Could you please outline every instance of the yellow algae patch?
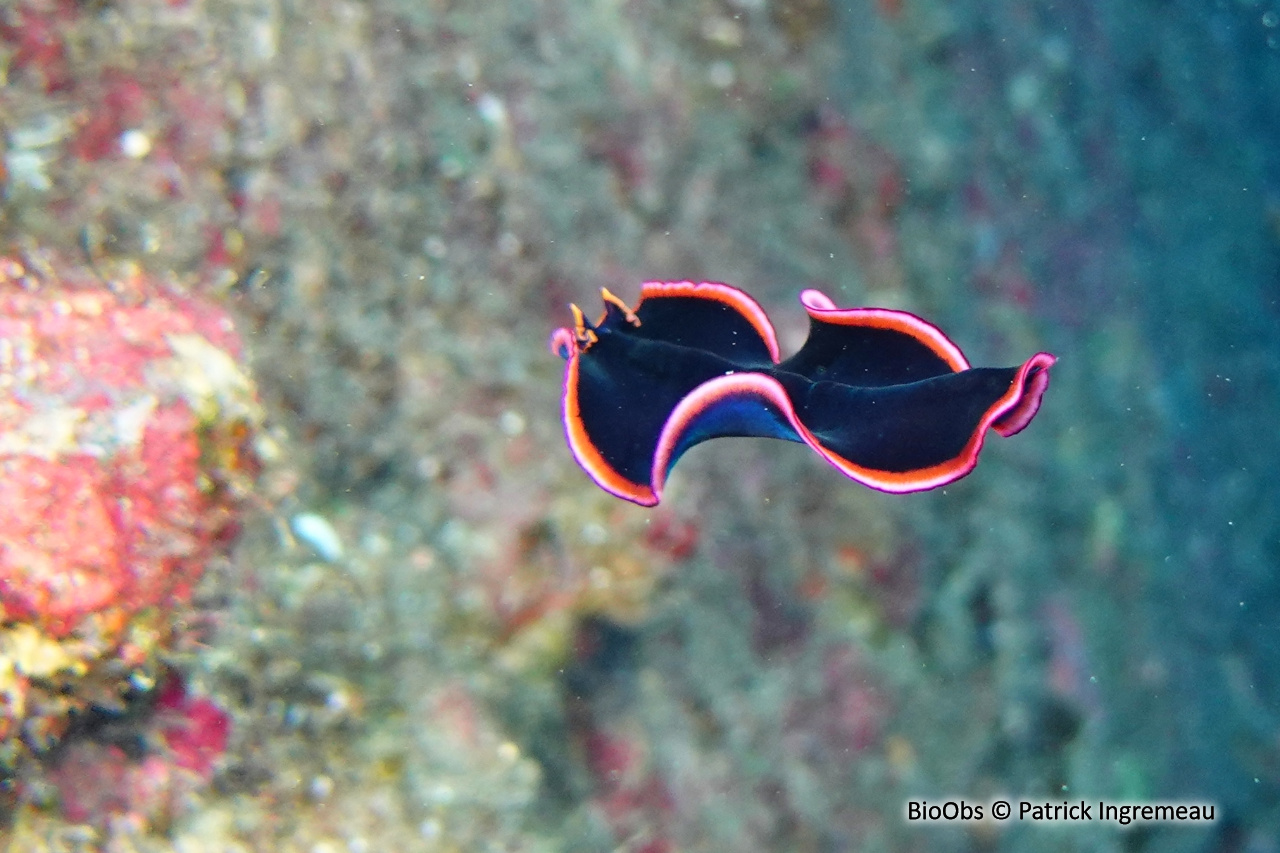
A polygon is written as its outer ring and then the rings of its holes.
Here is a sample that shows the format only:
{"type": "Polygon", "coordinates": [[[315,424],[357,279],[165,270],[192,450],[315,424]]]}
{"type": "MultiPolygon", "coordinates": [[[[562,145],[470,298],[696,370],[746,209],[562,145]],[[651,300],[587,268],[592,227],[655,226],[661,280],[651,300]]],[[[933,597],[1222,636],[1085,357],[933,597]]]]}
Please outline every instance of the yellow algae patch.
{"type": "Polygon", "coordinates": [[[184,396],[201,423],[242,419],[253,423],[261,422],[261,411],[252,381],[230,353],[215,346],[199,334],[175,334],[166,334],[166,339],[175,355],[177,363],[174,378],[184,391],[184,396]]]}
{"type": "Polygon", "coordinates": [[[86,668],[84,662],[70,655],[58,641],[42,633],[34,626],[27,624],[18,624],[0,633],[0,665],[9,664],[18,674],[33,678],[46,679],[63,672],[79,675],[84,673],[86,668]]]}

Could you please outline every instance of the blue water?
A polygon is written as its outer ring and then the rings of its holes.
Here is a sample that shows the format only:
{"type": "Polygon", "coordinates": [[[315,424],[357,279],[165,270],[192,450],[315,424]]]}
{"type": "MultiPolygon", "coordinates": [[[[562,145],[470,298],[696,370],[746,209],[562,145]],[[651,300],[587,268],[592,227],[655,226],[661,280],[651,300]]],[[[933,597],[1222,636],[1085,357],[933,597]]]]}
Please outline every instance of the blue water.
{"type": "MultiPolygon", "coordinates": [[[[1054,373],[1056,399],[1041,416],[1083,443],[1083,452],[1056,459],[1039,474],[1050,496],[1037,507],[1051,517],[1027,523],[1054,542],[1054,558],[1017,582],[1029,589],[1072,588],[1101,686],[1094,721],[1065,750],[1075,764],[1071,790],[1191,798],[1216,801],[1225,816],[1212,831],[1158,828],[1134,849],[1267,850],[1276,846],[1280,776],[1280,504],[1274,499],[1280,452],[1280,10],[1271,2],[1194,3],[1008,2],[951,5],[951,28],[932,53],[964,97],[941,105],[929,120],[963,128],[965,166],[978,174],[1037,283],[1037,322],[1061,360],[1054,373]],[[1116,565],[1101,569],[1090,549],[1092,508],[1103,500],[1123,514],[1116,565]]],[[[848,103],[864,105],[868,86],[884,85],[861,71],[855,50],[842,80],[848,103]]],[[[868,45],[858,9],[844,18],[850,47],[868,45]]],[[[930,73],[908,64],[907,74],[927,80],[930,73]]]]}

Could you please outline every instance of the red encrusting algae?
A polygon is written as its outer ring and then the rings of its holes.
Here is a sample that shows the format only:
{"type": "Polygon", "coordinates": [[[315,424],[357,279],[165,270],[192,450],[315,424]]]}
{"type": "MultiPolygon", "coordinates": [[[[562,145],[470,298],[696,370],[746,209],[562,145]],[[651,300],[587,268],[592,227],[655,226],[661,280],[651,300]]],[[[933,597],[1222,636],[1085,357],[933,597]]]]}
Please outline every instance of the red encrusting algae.
{"type": "Polygon", "coordinates": [[[182,677],[172,673],[163,682],[153,711],[145,721],[149,734],[142,755],[132,755],[118,744],[106,744],[83,740],[70,744],[58,757],[47,775],[57,796],[59,810],[67,820],[101,827],[121,823],[143,826],[163,825],[186,808],[191,794],[210,781],[220,758],[226,753],[231,723],[229,715],[211,699],[192,695],[182,677]]]}
{"type": "Polygon", "coordinates": [[[71,714],[92,706],[116,704],[128,685],[151,681],[161,652],[177,641],[182,616],[207,565],[236,531],[238,509],[257,469],[251,442],[261,418],[252,385],[239,363],[240,347],[229,317],[219,307],[142,276],[125,274],[109,281],[50,256],[32,256],[24,262],[0,259],[0,600],[0,767],[13,762],[26,746],[44,747],[60,737],[71,714]]]}

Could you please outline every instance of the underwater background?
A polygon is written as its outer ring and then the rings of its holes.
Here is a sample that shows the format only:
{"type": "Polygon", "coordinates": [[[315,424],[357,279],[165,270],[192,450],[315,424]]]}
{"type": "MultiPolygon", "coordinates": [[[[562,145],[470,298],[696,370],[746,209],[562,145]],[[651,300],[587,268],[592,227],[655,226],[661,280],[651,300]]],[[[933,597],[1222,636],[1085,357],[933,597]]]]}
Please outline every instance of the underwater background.
{"type": "Polygon", "coordinates": [[[694,0],[92,0],[0,1],[0,179],[0,837],[6,850],[279,851],[1272,851],[1280,849],[1280,243],[1280,5],[1270,0],[694,0]],[[1059,357],[1038,418],[1013,440],[992,439],[971,476],[931,492],[895,497],[851,483],[800,446],[746,438],[707,443],[683,458],[656,509],[628,505],[595,487],[566,449],[559,410],[563,365],[546,347],[574,301],[594,315],[601,286],[633,304],[647,280],[728,281],[761,301],[791,353],[807,332],[798,292],[819,286],[839,304],[906,308],[941,326],[975,364],[1014,365],[1041,349],[1059,357]],[[1212,823],[907,821],[907,801],[988,803],[1034,801],[1213,803],[1212,823]]]}

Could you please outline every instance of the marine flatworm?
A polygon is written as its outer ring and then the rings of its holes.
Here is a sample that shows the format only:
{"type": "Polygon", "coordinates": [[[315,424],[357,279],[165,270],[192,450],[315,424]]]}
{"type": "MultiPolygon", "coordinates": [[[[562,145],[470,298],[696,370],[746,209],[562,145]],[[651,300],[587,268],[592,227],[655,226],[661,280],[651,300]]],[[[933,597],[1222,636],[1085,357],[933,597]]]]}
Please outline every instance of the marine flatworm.
{"type": "Polygon", "coordinates": [[[797,353],[782,361],[775,332],[763,309],[742,290],[720,283],[648,282],[634,310],[604,289],[605,314],[592,325],[577,306],[571,306],[574,323],[551,334],[550,349],[566,360],[563,394],[563,420],[569,447],[583,470],[607,492],[645,506],[657,505],[673,465],[692,447],[711,438],[733,436],[771,437],[805,444],[845,475],[881,492],[903,493],[931,489],[963,477],[975,467],[988,427],[1007,437],[1024,429],[1038,411],[1056,357],[1041,351],[1016,368],[972,368],[958,347],[933,325],[907,312],[875,308],[840,309],[818,290],[804,290],[799,298],[811,321],[807,341],[797,353]]]}

